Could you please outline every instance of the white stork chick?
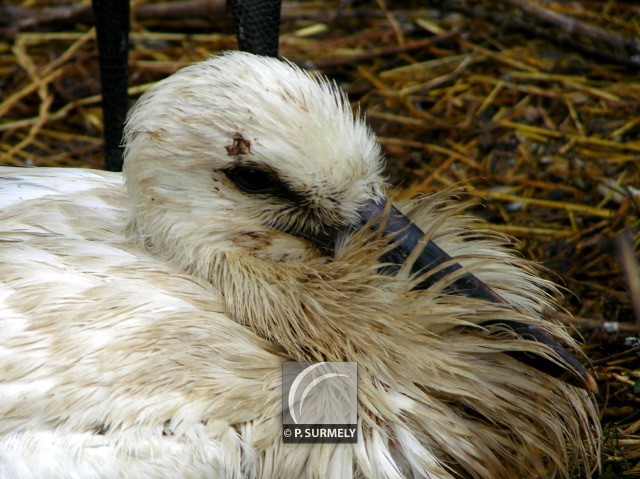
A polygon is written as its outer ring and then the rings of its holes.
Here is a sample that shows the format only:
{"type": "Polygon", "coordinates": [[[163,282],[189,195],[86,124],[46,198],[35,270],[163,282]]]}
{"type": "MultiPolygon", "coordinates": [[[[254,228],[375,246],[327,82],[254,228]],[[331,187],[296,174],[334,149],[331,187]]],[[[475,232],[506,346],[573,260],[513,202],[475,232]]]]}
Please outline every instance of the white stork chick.
{"type": "Polygon", "coordinates": [[[589,475],[599,451],[599,422],[591,395],[527,364],[538,361],[569,367],[557,348],[521,338],[504,324],[530,326],[572,347],[575,343],[561,327],[544,319],[542,311],[554,306],[545,283],[528,262],[511,254],[503,238],[481,231],[440,194],[403,206],[403,211],[464,268],[422,287],[406,265],[393,274],[380,270],[378,261],[393,236],[380,236],[374,226],[359,229],[367,207],[385,203],[381,152],[372,132],[354,116],[344,95],[328,81],[315,79],[290,64],[242,53],[229,53],[183,69],[147,91],[128,116],[124,181],[120,174],[85,170],[0,168],[0,476],[8,478],[216,477],[303,478],[461,478],[567,477],[575,467],[589,475]],[[281,363],[292,360],[357,361],[359,369],[359,443],[284,445],[281,439],[281,363]],[[463,273],[471,273],[514,307],[457,294],[451,288],[463,273]],[[517,359],[523,351],[536,354],[524,362],[517,359]]]}

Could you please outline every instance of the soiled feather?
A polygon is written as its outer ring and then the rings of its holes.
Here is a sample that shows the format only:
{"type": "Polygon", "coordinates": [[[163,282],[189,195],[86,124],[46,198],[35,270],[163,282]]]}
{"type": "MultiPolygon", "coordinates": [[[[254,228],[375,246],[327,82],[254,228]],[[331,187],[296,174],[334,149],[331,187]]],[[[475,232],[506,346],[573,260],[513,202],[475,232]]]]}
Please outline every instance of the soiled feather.
{"type": "Polygon", "coordinates": [[[282,226],[315,229],[319,222],[348,223],[365,194],[382,194],[380,152],[368,128],[353,119],[347,103],[334,86],[316,81],[289,65],[244,54],[229,54],[192,67],[152,88],[136,108],[128,121],[126,190],[119,174],[80,170],[0,168],[0,476],[7,477],[350,477],[510,478],[568,474],[575,467],[588,474],[598,455],[599,425],[593,401],[589,394],[511,358],[505,351],[527,351],[558,360],[543,344],[520,340],[507,330],[495,337],[482,322],[501,319],[536,324],[569,345],[576,345],[564,329],[544,319],[542,310],[555,306],[548,291],[551,285],[539,278],[530,263],[512,254],[503,238],[480,230],[441,194],[403,205],[403,211],[468,270],[517,307],[513,309],[447,293],[448,277],[427,290],[413,290],[417,280],[404,267],[396,277],[380,273],[377,261],[389,240],[368,228],[343,236],[331,260],[302,238],[282,232],[282,226]],[[281,442],[281,363],[288,360],[351,360],[359,364],[359,444],[286,445],[281,442]],[[306,216],[272,198],[247,197],[217,169],[247,159],[270,165],[293,185],[308,185],[306,216]],[[250,143],[250,153],[232,154],[238,135],[250,143]]]}

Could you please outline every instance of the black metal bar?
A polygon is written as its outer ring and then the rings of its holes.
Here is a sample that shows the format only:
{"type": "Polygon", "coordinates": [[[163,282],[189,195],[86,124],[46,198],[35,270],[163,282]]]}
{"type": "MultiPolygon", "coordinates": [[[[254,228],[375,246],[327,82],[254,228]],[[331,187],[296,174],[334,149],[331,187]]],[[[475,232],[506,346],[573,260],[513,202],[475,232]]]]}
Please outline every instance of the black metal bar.
{"type": "Polygon", "coordinates": [[[281,8],[281,0],[227,0],[227,6],[233,17],[236,27],[238,46],[240,50],[263,56],[278,57],[279,32],[281,8]]]}
{"type": "Polygon", "coordinates": [[[130,5],[129,0],[92,0],[93,13],[96,21],[96,30],[100,68],[100,74],[102,89],[102,104],[104,133],[105,169],[112,171],[122,171],[124,149],[122,145],[124,123],[128,109],[128,55],[130,20],[130,5]]]}

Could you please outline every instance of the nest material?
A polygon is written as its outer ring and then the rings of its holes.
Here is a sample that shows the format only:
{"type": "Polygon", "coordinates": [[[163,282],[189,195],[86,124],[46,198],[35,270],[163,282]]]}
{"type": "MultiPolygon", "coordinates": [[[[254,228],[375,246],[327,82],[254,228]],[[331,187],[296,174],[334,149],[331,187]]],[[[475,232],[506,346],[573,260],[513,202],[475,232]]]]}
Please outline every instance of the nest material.
{"type": "MultiPolygon", "coordinates": [[[[391,181],[404,196],[456,186],[469,192],[483,226],[518,237],[524,255],[544,263],[550,278],[563,284],[567,292],[562,304],[575,316],[562,318],[586,339],[584,349],[593,362],[600,383],[603,424],[607,437],[604,445],[602,478],[640,472],[640,299],[640,269],[638,265],[640,177],[640,8],[632,3],[600,2],[538,3],[533,0],[474,1],[420,2],[328,2],[284,2],[280,53],[288,59],[334,78],[362,108],[386,152],[391,181]]],[[[100,168],[103,163],[97,53],[89,3],[62,5],[53,0],[22,1],[0,7],[0,164],[28,166],[68,166],[100,168]]],[[[191,0],[166,3],[144,1],[135,2],[130,53],[130,94],[132,101],[149,85],[188,64],[237,45],[221,0],[191,0]]]]}

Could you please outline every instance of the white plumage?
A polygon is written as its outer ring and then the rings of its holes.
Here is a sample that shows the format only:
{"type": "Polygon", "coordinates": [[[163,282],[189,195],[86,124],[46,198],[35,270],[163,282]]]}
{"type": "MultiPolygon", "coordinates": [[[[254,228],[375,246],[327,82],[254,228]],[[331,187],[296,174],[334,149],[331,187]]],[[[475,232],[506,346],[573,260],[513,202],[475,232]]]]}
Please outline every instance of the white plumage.
{"type": "Polygon", "coordinates": [[[230,53],[186,68],[147,91],[130,114],[126,132],[125,188],[120,174],[86,170],[0,168],[0,478],[209,477],[359,477],[500,478],[565,475],[576,466],[587,474],[597,460],[599,428],[593,401],[587,393],[513,359],[503,351],[529,351],[558,360],[549,348],[502,331],[500,340],[478,324],[497,318],[537,325],[566,343],[574,344],[564,329],[543,319],[543,309],[555,307],[545,289],[553,287],[535,275],[530,264],[510,254],[502,238],[480,231],[442,195],[420,199],[401,208],[442,248],[516,307],[512,309],[446,293],[447,279],[425,290],[412,290],[416,283],[405,267],[394,277],[377,272],[377,261],[387,240],[366,229],[350,234],[362,203],[384,195],[381,153],[369,128],[353,117],[347,101],[332,84],[312,78],[289,64],[241,53],[230,53]],[[285,445],[281,443],[281,362],[288,360],[348,360],[359,362],[359,444],[285,445]],[[309,237],[341,230],[334,257],[327,257],[309,237]],[[260,176],[238,177],[237,168],[253,168],[260,176]],[[273,180],[274,191],[264,192],[264,175],[273,180]]]}

